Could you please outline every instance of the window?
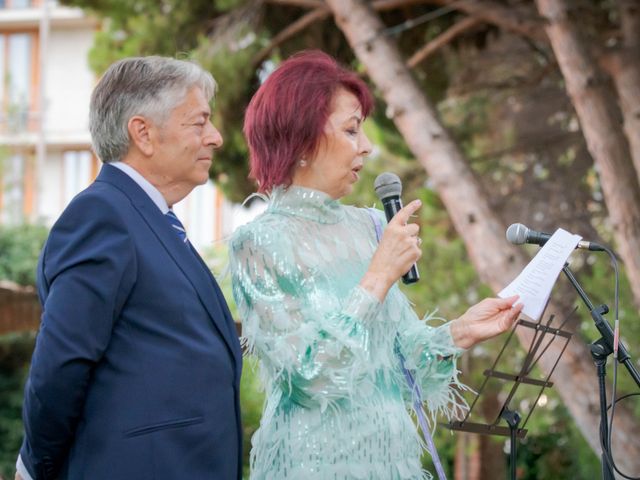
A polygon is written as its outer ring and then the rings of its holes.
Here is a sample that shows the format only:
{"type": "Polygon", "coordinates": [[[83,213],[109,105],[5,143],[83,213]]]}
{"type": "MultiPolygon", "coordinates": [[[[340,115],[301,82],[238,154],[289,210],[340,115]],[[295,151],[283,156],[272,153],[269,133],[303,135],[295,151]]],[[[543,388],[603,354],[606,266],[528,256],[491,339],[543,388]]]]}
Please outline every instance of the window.
{"type": "Polygon", "coordinates": [[[0,0],[0,8],[10,8],[15,9],[22,8],[26,8],[34,6],[34,0],[0,0]]]}
{"type": "Polygon", "coordinates": [[[2,129],[6,131],[17,132],[26,130],[29,126],[30,111],[34,109],[33,100],[33,78],[35,63],[34,48],[35,44],[34,34],[29,32],[0,34],[0,71],[1,75],[0,79],[2,96],[2,129]]]}
{"type": "Polygon", "coordinates": [[[23,217],[24,187],[24,179],[25,159],[22,155],[16,154],[2,158],[0,165],[1,190],[3,195],[2,202],[3,206],[0,218],[0,222],[5,223],[18,223],[22,221],[23,217]]]}
{"type": "Polygon", "coordinates": [[[6,35],[0,33],[0,101],[2,102],[0,105],[0,126],[4,130],[6,102],[5,95],[5,86],[6,72],[5,63],[6,41],[6,35]]]}
{"type": "Polygon", "coordinates": [[[24,130],[27,125],[27,120],[31,102],[31,86],[30,82],[31,74],[31,35],[26,33],[13,34],[9,37],[8,54],[8,97],[10,108],[14,117],[13,119],[16,123],[15,127],[20,130],[24,130]]]}
{"type": "Polygon", "coordinates": [[[64,184],[63,198],[65,207],[73,198],[77,194],[88,186],[92,179],[92,167],[93,159],[90,151],[66,151],[63,156],[63,186],[64,184]]]}

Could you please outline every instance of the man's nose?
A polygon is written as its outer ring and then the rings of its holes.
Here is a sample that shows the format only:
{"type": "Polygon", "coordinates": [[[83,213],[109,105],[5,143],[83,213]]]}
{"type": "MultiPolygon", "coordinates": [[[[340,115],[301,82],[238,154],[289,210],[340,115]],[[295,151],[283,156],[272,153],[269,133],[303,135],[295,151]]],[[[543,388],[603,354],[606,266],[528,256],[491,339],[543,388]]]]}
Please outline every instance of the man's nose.
{"type": "Polygon", "coordinates": [[[220,148],[223,144],[223,138],[221,134],[215,126],[210,122],[208,122],[207,131],[204,138],[205,145],[212,145],[215,149],[220,148]]]}

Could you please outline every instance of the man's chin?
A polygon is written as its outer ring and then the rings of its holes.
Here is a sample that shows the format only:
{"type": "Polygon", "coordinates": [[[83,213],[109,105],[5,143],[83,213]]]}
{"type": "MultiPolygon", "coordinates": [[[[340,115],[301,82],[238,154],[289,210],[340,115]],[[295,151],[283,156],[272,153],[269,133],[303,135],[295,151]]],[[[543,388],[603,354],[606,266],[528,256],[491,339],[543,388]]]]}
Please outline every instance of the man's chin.
{"type": "Polygon", "coordinates": [[[210,178],[207,173],[207,176],[203,178],[199,179],[199,182],[198,180],[197,185],[202,185],[206,184],[209,180],[210,178]]]}
{"type": "Polygon", "coordinates": [[[198,185],[202,185],[206,183],[210,178],[209,174],[209,170],[208,168],[205,170],[200,170],[194,174],[194,182],[198,185]]]}

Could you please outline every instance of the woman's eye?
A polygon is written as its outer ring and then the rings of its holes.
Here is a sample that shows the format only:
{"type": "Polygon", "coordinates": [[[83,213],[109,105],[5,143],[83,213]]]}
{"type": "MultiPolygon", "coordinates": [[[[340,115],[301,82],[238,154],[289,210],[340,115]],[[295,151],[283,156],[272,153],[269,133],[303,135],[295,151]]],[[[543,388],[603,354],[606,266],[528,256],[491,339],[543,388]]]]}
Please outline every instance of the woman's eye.
{"type": "Polygon", "coordinates": [[[357,135],[358,131],[355,129],[348,129],[347,132],[349,135],[353,136],[357,135]]]}

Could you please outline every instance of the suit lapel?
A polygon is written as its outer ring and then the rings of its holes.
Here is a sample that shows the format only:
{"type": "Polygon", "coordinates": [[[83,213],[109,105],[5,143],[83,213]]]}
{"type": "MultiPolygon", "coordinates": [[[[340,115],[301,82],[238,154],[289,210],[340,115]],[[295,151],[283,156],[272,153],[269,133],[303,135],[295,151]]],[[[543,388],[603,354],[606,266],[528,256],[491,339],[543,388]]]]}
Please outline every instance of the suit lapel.
{"type": "MultiPolygon", "coordinates": [[[[215,291],[218,301],[217,303],[222,311],[227,321],[223,323],[228,327],[228,333],[231,338],[237,338],[238,334],[236,328],[235,323],[229,310],[223,294],[215,278],[206,264],[194,248],[190,244],[190,248],[192,253],[198,261],[209,280],[215,291]]],[[[242,353],[238,342],[232,342],[235,348],[233,349],[237,364],[240,364],[242,360],[242,353]]]]}
{"type": "Polygon", "coordinates": [[[200,300],[206,309],[214,326],[224,340],[235,362],[241,361],[240,347],[231,317],[226,306],[226,302],[219,289],[215,280],[198,254],[184,244],[165,218],[160,210],[149,197],[130,177],[116,168],[107,164],[102,168],[97,180],[108,182],[126,194],[131,200],[134,207],[138,210],[142,217],[180,269],[195,289],[200,300]],[[212,295],[211,286],[216,294],[212,295]]]}

